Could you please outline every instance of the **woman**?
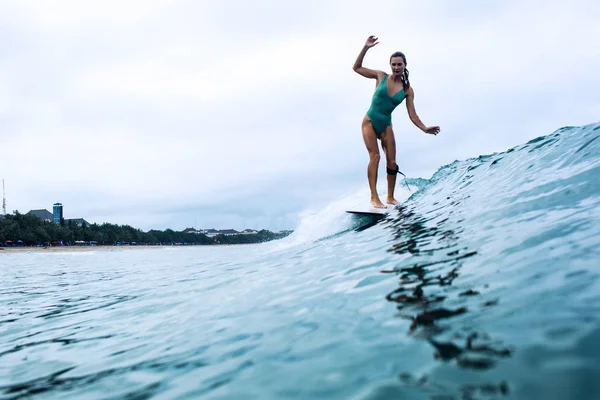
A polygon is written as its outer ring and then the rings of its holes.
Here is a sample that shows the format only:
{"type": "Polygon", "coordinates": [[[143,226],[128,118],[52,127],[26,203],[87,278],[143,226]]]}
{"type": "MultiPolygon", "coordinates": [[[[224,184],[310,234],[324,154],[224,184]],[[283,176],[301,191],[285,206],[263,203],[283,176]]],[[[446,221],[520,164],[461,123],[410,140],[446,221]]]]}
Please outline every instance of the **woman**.
{"type": "Polygon", "coordinates": [[[362,76],[376,80],[376,89],[372,99],[372,103],[362,122],[362,128],[363,138],[369,154],[368,175],[369,186],[371,193],[371,204],[377,208],[386,208],[379,198],[376,189],[377,173],[380,157],[377,139],[381,140],[382,147],[386,156],[388,192],[387,203],[394,205],[398,204],[394,197],[394,191],[397,173],[401,173],[396,162],[396,147],[391,122],[391,113],[405,98],[409,117],[412,122],[425,133],[436,135],[440,130],[439,126],[425,126],[416,114],[414,106],[414,91],[409,82],[408,77],[409,73],[406,67],[406,59],[404,54],[396,51],[390,58],[391,78],[384,71],[368,69],[362,66],[363,59],[368,49],[378,44],[378,38],[370,35],[354,64],[353,70],[362,76]]]}

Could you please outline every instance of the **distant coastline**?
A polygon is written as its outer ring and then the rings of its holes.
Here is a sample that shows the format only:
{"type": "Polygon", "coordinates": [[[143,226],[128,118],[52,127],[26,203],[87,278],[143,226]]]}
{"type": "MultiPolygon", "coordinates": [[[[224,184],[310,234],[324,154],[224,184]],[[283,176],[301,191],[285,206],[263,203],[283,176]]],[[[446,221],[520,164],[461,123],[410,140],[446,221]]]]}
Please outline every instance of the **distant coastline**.
{"type": "Polygon", "coordinates": [[[187,228],[183,231],[176,231],[172,229],[143,231],[127,225],[117,225],[108,223],[98,224],[89,224],[85,221],[67,220],[61,219],[59,223],[41,219],[37,216],[32,214],[22,214],[17,212],[0,217],[0,248],[9,249],[38,249],[42,250],[68,248],[80,249],[85,248],[95,249],[104,248],[121,248],[125,246],[135,248],[150,248],[176,246],[223,245],[260,243],[283,238],[289,235],[293,231],[272,232],[264,229],[259,231],[247,230],[240,232],[231,229],[223,231],[209,230],[199,230],[187,228]]]}
{"type": "MultiPolygon", "coordinates": [[[[191,248],[207,247],[205,246],[175,245],[121,245],[117,246],[113,245],[88,245],[84,246],[76,245],[71,246],[28,246],[0,247],[0,255],[4,254],[19,253],[27,253],[31,252],[36,253],[49,253],[72,252],[83,252],[106,251],[124,251],[147,250],[152,249],[156,250],[161,249],[184,248],[188,249],[191,248]]],[[[220,244],[219,247],[226,246],[238,246],[251,245],[256,243],[241,243],[239,244],[220,244]]]]}
{"type": "Polygon", "coordinates": [[[100,245],[95,245],[93,246],[24,246],[0,247],[0,254],[5,253],[38,252],[79,252],[108,251],[134,250],[135,249],[141,250],[146,249],[158,249],[172,247],[176,246],[149,245],[137,246],[126,245],[124,246],[100,245]]]}

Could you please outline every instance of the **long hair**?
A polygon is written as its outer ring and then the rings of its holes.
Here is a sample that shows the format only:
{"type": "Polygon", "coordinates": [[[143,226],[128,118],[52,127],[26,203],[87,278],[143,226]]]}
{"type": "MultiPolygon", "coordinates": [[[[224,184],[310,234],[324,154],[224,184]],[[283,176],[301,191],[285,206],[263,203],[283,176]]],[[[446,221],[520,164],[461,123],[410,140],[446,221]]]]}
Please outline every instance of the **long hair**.
{"type": "Polygon", "coordinates": [[[403,85],[404,90],[406,91],[410,87],[409,76],[409,72],[407,68],[406,67],[407,64],[406,57],[403,52],[397,51],[390,56],[390,62],[391,64],[391,59],[395,57],[400,57],[402,58],[405,65],[404,73],[402,74],[401,78],[403,85]]]}

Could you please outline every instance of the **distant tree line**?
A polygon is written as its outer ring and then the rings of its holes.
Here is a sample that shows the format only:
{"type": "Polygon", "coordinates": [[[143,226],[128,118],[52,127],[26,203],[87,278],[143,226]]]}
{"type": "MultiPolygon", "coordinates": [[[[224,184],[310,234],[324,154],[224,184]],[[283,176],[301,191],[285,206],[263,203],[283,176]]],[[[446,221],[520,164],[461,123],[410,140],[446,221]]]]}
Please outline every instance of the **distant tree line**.
{"type": "Polygon", "coordinates": [[[152,230],[145,232],[127,225],[117,225],[108,223],[98,224],[78,224],[73,221],[66,221],[62,220],[60,224],[40,220],[37,216],[29,214],[22,214],[15,210],[14,214],[10,214],[0,218],[0,244],[9,241],[13,244],[18,244],[26,246],[59,244],[70,245],[78,243],[106,245],[128,244],[147,245],[166,245],[175,244],[198,245],[227,244],[258,243],[285,237],[289,232],[278,234],[266,230],[262,230],[254,234],[227,235],[218,235],[212,238],[203,234],[180,232],[167,229],[163,231],[157,230],[152,230]]]}
{"type": "Polygon", "coordinates": [[[255,233],[242,234],[224,235],[220,234],[215,236],[214,239],[218,244],[245,244],[266,242],[268,241],[280,239],[289,235],[292,231],[287,231],[280,233],[276,233],[266,230],[262,230],[255,233]]]}

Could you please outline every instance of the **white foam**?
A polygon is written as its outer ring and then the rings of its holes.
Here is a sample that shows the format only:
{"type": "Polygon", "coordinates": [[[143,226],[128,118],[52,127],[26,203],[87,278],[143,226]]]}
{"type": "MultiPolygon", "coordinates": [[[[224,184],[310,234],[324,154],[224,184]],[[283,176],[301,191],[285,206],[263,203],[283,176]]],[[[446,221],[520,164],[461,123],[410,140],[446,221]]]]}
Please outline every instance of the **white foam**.
{"type": "MultiPolygon", "coordinates": [[[[316,209],[307,209],[300,213],[298,226],[291,235],[277,243],[277,248],[286,248],[316,241],[345,231],[353,228],[353,216],[345,211],[350,210],[354,210],[369,209],[373,207],[370,204],[370,194],[368,188],[365,187],[353,193],[334,200],[324,207],[316,209]]],[[[395,197],[401,204],[412,194],[402,182],[402,186],[398,185],[395,191],[395,197]]],[[[378,191],[381,199],[385,199],[386,192],[382,193],[378,191]]],[[[411,187],[413,193],[417,188],[411,187]]]]}

